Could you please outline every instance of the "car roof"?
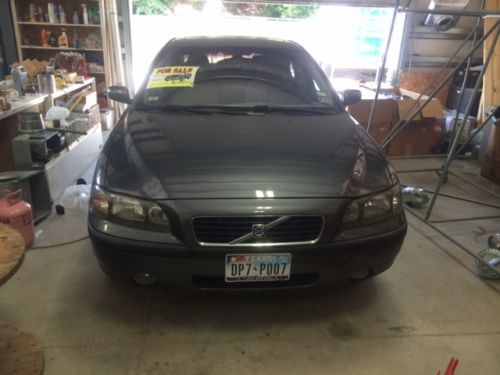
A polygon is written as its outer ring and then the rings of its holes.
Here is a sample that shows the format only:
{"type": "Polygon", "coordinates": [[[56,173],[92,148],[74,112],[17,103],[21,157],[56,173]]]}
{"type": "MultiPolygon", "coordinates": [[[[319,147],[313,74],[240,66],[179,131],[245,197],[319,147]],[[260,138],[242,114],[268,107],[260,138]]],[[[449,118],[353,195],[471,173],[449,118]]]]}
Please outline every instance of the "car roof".
{"type": "Polygon", "coordinates": [[[300,45],[292,41],[274,38],[240,36],[219,36],[215,37],[199,36],[191,37],[173,38],[168,44],[171,46],[180,47],[246,47],[258,48],[262,47],[269,48],[286,48],[298,50],[303,48],[300,45]]]}

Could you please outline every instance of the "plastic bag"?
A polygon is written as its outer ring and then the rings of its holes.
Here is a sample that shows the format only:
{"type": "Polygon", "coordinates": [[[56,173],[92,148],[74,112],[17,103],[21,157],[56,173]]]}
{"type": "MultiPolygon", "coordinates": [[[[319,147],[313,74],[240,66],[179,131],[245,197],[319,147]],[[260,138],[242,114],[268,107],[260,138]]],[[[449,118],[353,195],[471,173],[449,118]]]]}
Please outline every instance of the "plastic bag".
{"type": "Polygon", "coordinates": [[[66,118],[70,115],[70,111],[66,108],[57,106],[54,106],[48,110],[44,118],[48,121],[59,120],[61,124],[61,126],[67,126],[66,118]]]}
{"type": "Polygon", "coordinates": [[[69,210],[80,210],[85,213],[88,211],[91,186],[89,185],[72,185],[65,188],[60,200],[60,205],[64,207],[64,209],[69,210]]]}

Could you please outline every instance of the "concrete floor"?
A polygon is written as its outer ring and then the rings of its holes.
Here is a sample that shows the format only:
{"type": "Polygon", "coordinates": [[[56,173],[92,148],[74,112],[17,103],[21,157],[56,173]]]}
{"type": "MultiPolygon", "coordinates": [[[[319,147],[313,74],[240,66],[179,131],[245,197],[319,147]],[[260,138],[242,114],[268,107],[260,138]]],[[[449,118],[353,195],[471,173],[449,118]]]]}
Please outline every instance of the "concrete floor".
{"type": "MultiPolygon", "coordinates": [[[[439,368],[442,374],[452,356],[460,360],[456,374],[498,374],[500,366],[500,283],[478,278],[471,258],[410,215],[408,235],[401,253],[393,267],[382,275],[361,284],[329,290],[252,294],[229,294],[177,291],[161,287],[143,288],[110,280],[99,269],[87,239],[63,247],[44,247],[48,245],[86,236],[84,217],[77,212],[61,217],[52,217],[38,226],[39,236],[35,249],[28,251],[25,263],[15,277],[0,289],[0,323],[11,323],[35,336],[43,346],[46,358],[46,374],[197,374],[371,374],[436,374],[439,368]]],[[[441,226],[477,252],[486,246],[487,236],[498,229],[500,220],[448,223],[441,226]],[[488,233],[474,239],[474,232],[480,228],[488,233]]],[[[490,209],[440,198],[436,210],[436,218],[491,213],[490,209]]],[[[468,193],[470,197],[493,201],[490,197],[451,178],[444,190],[450,193],[468,193]]],[[[430,188],[436,180],[434,173],[401,174],[403,182],[420,184],[430,188]]],[[[463,175],[489,185],[477,176],[477,169],[472,163],[457,163],[455,169],[463,175]]],[[[435,164],[436,160],[418,161],[393,161],[398,170],[435,164]]]]}

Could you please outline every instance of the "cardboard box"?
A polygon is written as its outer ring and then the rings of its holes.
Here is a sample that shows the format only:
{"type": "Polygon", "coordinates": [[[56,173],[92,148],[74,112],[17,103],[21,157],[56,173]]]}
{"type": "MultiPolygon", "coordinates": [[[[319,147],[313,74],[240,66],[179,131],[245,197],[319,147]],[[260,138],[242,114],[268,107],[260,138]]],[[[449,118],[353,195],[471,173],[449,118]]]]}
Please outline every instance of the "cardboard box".
{"type": "MultiPolygon", "coordinates": [[[[400,91],[399,87],[395,87],[384,83],[382,83],[380,87],[379,94],[391,94],[400,95],[400,91]]],[[[361,84],[360,87],[367,89],[371,91],[376,92],[377,86],[377,82],[368,82],[361,84]]]]}
{"type": "MultiPolygon", "coordinates": [[[[400,118],[406,120],[411,116],[417,106],[410,111],[410,113],[407,113],[408,111],[413,105],[420,95],[421,94],[408,90],[400,89],[401,95],[409,99],[403,99],[396,101],[398,102],[400,118]]],[[[445,119],[445,114],[441,102],[437,99],[433,98],[420,113],[420,114],[415,117],[415,121],[424,118],[432,118],[445,119]]],[[[420,100],[420,107],[429,97],[424,95],[420,100]]]]}
{"type": "Polygon", "coordinates": [[[430,118],[410,122],[393,140],[390,144],[387,154],[391,156],[422,155],[427,155],[440,152],[439,150],[444,138],[444,121],[440,119],[430,118]]]}
{"type": "MultiPolygon", "coordinates": [[[[378,144],[385,138],[392,128],[393,124],[397,122],[398,118],[398,107],[395,99],[383,99],[378,101],[374,115],[370,134],[378,144]]],[[[369,117],[373,102],[372,100],[362,100],[361,102],[349,107],[348,112],[352,116],[366,129],[369,119],[369,117]]]]}
{"type": "MultiPolygon", "coordinates": [[[[443,141],[445,115],[440,101],[436,99],[432,99],[424,109],[414,118],[410,124],[398,134],[384,150],[388,155],[395,156],[432,154],[437,151],[443,141]]],[[[399,121],[409,119],[417,106],[412,109],[415,103],[420,94],[407,90],[401,89],[401,93],[406,99],[378,99],[370,134],[374,139],[379,144],[399,121]]],[[[348,112],[362,125],[366,128],[373,102],[373,100],[362,100],[361,102],[349,107],[348,112]]],[[[421,105],[427,100],[428,96],[423,96],[420,100],[421,105]]]]}
{"type": "Polygon", "coordinates": [[[496,159],[500,159],[500,127],[496,126],[492,126],[491,129],[488,140],[487,141],[486,151],[485,152],[491,157],[496,159]]]}
{"type": "Polygon", "coordinates": [[[483,164],[481,170],[481,176],[482,176],[500,185],[500,159],[497,159],[486,153],[484,156],[483,164]]]}

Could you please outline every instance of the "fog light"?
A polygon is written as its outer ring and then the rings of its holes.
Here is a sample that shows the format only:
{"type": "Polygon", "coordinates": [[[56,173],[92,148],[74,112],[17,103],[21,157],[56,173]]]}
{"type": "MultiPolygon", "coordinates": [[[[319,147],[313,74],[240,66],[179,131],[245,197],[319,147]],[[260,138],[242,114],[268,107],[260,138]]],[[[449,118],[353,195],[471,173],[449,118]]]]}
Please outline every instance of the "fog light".
{"type": "Polygon", "coordinates": [[[136,273],[133,277],[134,282],[142,286],[147,286],[156,283],[157,279],[152,275],[148,273],[143,272],[141,273],[136,273]]]}
{"type": "Polygon", "coordinates": [[[364,268],[358,268],[353,270],[350,274],[350,278],[354,280],[363,280],[367,278],[371,275],[371,270],[363,267],[364,268]]]}

